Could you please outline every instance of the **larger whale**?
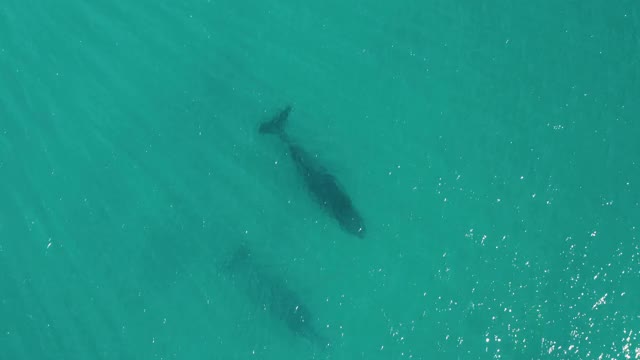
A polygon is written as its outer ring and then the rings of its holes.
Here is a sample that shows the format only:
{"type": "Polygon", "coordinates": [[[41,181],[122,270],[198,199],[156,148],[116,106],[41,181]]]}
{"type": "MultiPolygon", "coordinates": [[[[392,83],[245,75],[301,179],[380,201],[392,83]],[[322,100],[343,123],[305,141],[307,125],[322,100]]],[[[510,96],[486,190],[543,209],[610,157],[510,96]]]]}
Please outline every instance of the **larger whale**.
{"type": "Polygon", "coordinates": [[[298,171],[302,176],[309,192],[321,207],[337,220],[342,229],[349,233],[361,238],[365,237],[365,227],[364,220],[354,206],[350,198],[334,176],[327,172],[325,168],[319,165],[314,157],[309,155],[305,150],[290,138],[284,129],[291,111],[293,107],[287,106],[268,121],[261,124],[258,131],[263,134],[276,134],[288,148],[288,152],[295,164],[298,171]]]}

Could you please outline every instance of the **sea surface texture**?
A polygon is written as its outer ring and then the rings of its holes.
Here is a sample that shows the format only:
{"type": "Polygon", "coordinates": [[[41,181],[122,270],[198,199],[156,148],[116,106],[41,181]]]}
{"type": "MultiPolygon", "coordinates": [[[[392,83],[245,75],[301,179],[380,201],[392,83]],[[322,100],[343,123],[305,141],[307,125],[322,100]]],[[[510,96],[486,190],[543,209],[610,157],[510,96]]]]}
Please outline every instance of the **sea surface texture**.
{"type": "Polygon", "coordinates": [[[640,3],[636,1],[341,0],[311,1],[184,0],[4,1],[0,7],[0,360],[258,359],[640,359],[640,3]],[[281,133],[260,133],[259,128],[288,106],[292,107],[281,133]]]}

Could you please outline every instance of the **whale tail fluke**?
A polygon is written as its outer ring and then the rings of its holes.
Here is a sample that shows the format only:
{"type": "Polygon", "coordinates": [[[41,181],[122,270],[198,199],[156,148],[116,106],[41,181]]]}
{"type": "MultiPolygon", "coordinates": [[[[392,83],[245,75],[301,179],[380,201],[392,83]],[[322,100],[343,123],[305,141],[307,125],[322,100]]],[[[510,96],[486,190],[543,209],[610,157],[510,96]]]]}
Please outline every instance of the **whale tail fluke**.
{"type": "Polygon", "coordinates": [[[289,105],[282,110],[270,120],[261,124],[259,130],[260,133],[267,134],[271,134],[284,135],[284,128],[288,119],[289,114],[293,108],[289,105]]]}

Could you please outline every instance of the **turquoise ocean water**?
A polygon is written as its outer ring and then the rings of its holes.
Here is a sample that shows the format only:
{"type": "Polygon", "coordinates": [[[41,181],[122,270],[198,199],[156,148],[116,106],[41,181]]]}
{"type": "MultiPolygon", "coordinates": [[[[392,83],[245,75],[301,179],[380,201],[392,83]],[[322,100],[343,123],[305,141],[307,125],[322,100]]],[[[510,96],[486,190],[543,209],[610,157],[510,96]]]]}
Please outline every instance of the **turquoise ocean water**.
{"type": "Polygon", "coordinates": [[[640,359],[640,102],[640,4],[636,1],[321,1],[76,1],[39,3],[5,0],[0,7],[0,359],[640,359]],[[289,103],[294,106],[286,132],[338,178],[367,223],[364,240],[348,234],[312,200],[285,147],[276,137],[257,134],[259,125],[289,103]],[[308,309],[314,327],[331,345],[325,350],[291,330],[269,310],[291,300],[308,309]],[[250,250],[249,270],[226,266],[240,245],[250,250]]]}

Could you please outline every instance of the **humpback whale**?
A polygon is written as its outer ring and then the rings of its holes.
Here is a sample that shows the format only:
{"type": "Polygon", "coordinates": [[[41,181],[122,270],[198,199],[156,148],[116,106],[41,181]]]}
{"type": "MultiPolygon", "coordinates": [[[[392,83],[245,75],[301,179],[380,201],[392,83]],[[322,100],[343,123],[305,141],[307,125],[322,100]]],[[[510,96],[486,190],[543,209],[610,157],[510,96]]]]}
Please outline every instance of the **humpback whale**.
{"type": "Polygon", "coordinates": [[[295,164],[298,171],[302,176],[309,192],[319,205],[335,218],[343,230],[360,238],[364,238],[365,232],[365,227],[363,219],[354,206],[350,198],[340,185],[336,178],[319,165],[313,156],[309,155],[304,149],[293,141],[284,130],[292,107],[287,106],[267,122],[262,123],[259,128],[259,134],[276,134],[288,148],[288,152],[295,164]]]}
{"type": "Polygon", "coordinates": [[[236,285],[244,288],[254,303],[267,311],[275,318],[283,322],[292,333],[305,339],[315,346],[324,349],[329,345],[329,341],[317,331],[313,324],[313,318],[308,309],[302,302],[298,295],[288,287],[284,279],[276,276],[251,258],[251,253],[246,246],[242,245],[233,253],[225,268],[231,275],[236,285]]]}

